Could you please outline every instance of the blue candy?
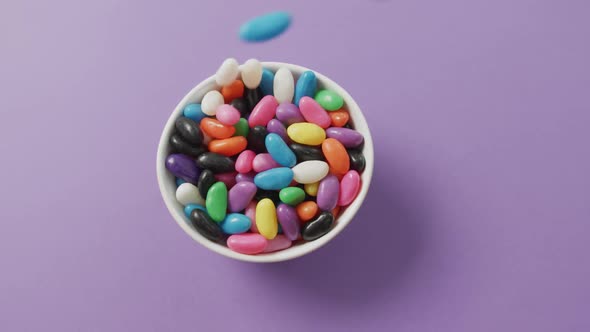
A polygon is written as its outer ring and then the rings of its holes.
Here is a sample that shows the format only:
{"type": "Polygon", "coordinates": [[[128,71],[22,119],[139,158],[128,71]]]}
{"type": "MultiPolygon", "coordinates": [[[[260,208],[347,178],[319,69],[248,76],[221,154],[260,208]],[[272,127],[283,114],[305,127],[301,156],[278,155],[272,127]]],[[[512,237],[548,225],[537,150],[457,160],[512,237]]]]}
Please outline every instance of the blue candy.
{"type": "Polygon", "coordinates": [[[187,218],[190,218],[190,216],[193,210],[197,209],[207,212],[206,208],[204,206],[197,204],[189,204],[185,206],[184,211],[185,214],[187,218]]]}
{"type": "Polygon", "coordinates": [[[183,113],[184,116],[193,120],[198,123],[204,118],[208,116],[204,113],[203,113],[201,108],[201,104],[189,104],[184,108],[183,113]]]}
{"type": "Polygon", "coordinates": [[[266,190],[279,190],[289,186],[293,178],[293,172],[290,168],[286,167],[279,167],[258,173],[254,178],[254,182],[258,188],[266,190]]]}
{"type": "Polygon", "coordinates": [[[275,133],[269,133],[265,139],[265,145],[267,150],[273,159],[279,164],[286,167],[291,167],[295,166],[297,160],[296,156],[293,152],[279,135],[275,133]]]}
{"type": "Polygon", "coordinates": [[[186,181],[185,180],[180,178],[176,178],[176,183],[177,187],[184,183],[186,183],[186,181]]]}
{"type": "Polygon", "coordinates": [[[241,26],[239,32],[239,36],[242,40],[250,42],[259,42],[271,39],[283,33],[289,26],[291,21],[291,17],[289,13],[280,11],[277,11],[256,17],[248,21],[241,26]]]}
{"type": "Polygon", "coordinates": [[[314,98],[317,88],[317,79],[313,71],[304,71],[301,75],[297,81],[295,88],[294,101],[295,105],[299,106],[299,101],[302,97],[306,96],[314,98]]]}
{"type": "Polygon", "coordinates": [[[220,225],[224,233],[229,234],[238,234],[246,232],[250,229],[251,225],[251,221],[249,217],[243,214],[239,213],[231,213],[226,216],[220,225]]]}
{"type": "Polygon", "coordinates": [[[266,68],[264,68],[262,74],[261,83],[260,81],[259,87],[264,95],[273,95],[274,93],[274,73],[270,70],[266,68]]]}

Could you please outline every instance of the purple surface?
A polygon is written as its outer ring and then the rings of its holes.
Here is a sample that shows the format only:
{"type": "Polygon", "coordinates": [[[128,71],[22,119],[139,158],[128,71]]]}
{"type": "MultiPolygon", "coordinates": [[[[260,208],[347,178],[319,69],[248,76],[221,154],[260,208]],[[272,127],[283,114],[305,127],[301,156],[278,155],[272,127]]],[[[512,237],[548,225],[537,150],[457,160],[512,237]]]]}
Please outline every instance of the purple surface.
{"type": "Polygon", "coordinates": [[[588,1],[503,0],[292,2],[281,8],[271,1],[225,2],[175,1],[41,1],[5,0],[0,3],[0,145],[3,152],[0,219],[0,331],[216,331],[221,330],[262,331],[362,330],[370,331],[588,331],[590,298],[590,172],[590,64],[588,1]],[[173,107],[190,88],[207,76],[228,56],[292,62],[319,70],[347,88],[363,108],[375,136],[377,162],[373,186],[357,219],[334,241],[313,255],[283,264],[256,265],[237,262],[213,254],[190,239],[173,222],[160,197],[155,178],[155,154],[160,132],[173,107]],[[294,20],[288,33],[267,44],[243,45],[236,36],[239,25],[249,18],[277,8],[292,11],[294,20]]]}

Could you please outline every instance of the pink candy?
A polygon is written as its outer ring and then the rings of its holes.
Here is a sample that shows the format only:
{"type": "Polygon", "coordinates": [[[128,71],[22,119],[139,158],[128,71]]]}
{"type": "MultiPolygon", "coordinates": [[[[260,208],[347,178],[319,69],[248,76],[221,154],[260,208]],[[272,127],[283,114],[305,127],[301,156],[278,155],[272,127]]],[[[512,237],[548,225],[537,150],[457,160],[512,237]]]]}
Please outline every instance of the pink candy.
{"type": "Polygon", "coordinates": [[[339,196],[338,205],[342,206],[346,206],[350,204],[356,197],[360,189],[360,176],[357,171],[351,170],[346,173],[343,177],[340,183],[340,192],[339,196]]]}
{"type": "Polygon", "coordinates": [[[216,117],[219,122],[223,124],[232,126],[240,121],[240,114],[238,110],[231,105],[225,104],[218,107],[216,113],[216,117]]]}
{"type": "Polygon", "coordinates": [[[256,225],[256,208],[257,202],[253,200],[252,200],[248,206],[247,206],[245,211],[245,215],[249,217],[251,221],[251,232],[255,233],[259,232],[256,225]]]}
{"type": "Polygon", "coordinates": [[[259,153],[253,160],[252,167],[254,171],[258,173],[274,168],[281,167],[272,157],[269,153],[259,153]]]}
{"type": "Polygon", "coordinates": [[[300,99],[299,104],[299,108],[301,113],[307,122],[315,123],[319,126],[324,129],[330,127],[331,123],[331,119],[327,112],[313,99],[307,96],[305,96],[300,99]]]}
{"type": "Polygon", "coordinates": [[[227,244],[229,248],[237,252],[245,254],[256,254],[262,252],[266,249],[268,243],[266,239],[262,235],[254,233],[245,233],[232,235],[227,239],[227,244]]]}
{"type": "Polygon", "coordinates": [[[252,127],[259,125],[266,126],[270,120],[274,118],[276,113],[276,109],[278,105],[278,103],[274,96],[268,95],[261,99],[252,111],[248,119],[249,126],[252,127]]]}
{"type": "Polygon", "coordinates": [[[285,235],[278,235],[273,239],[268,241],[267,247],[264,250],[264,252],[272,252],[282,250],[290,247],[292,243],[292,241],[288,239],[285,235]]]}
{"type": "Polygon", "coordinates": [[[254,151],[248,150],[244,150],[244,151],[240,153],[235,163],[235,168],[238,173],[247,173],[251,171],[252,171],[252,164],[256,154],[254,151]]]}

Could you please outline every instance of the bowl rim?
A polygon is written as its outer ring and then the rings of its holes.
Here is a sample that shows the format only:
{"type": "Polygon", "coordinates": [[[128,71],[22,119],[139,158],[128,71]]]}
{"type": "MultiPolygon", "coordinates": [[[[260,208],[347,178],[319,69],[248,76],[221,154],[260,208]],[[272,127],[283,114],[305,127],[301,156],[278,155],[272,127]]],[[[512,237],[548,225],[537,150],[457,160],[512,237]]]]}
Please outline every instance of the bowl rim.
{"type": "Polygon", "coordinates": [[[174,123],[178,116],[182,115],[184,107],[189,103],[200,102],[201,96],[198,101],[194,101],[196,95],[203,94],[206,88],[208,92],[213,88],[220,88],[216,85],[214,74],[196,85],[183,97],[167,120],[158,144],[156,163],[157,178],[160,192],[168,210],[178,225],[195,241],[210,250],[220,255],[241,261],[259,263],[270,263],[291,260],[313,252],[328,243],[347,227],[360,208],[367,195],[370,186],[374,168],[374,151],[371,133],[364,115],[356,102],[347,91],[331,79],[315,70],[289,63],[271,62],[261,62],[263,67],[275,71],[282,67],[288,68],[296,79],[304,71],[310,70],[314,72],[318,81],[318,85],[332,90],[339,94],[343,99],[356,130],[362,133],[364,137],[363,153],[366,163],[365,169],[361,175],[361,188],[355,200],[341,212],[337,219],[337,223],[329,233],[313,241],[308,242],[279,251],[255,255],[248,255],[235,252],[227,247],[209,240],[200,234],[189,225],[184,214],[183,206],[178,203],[174,194],[175,190],[172,190],[172,195],[167,193],[168,189],[176,188],[175,177],[168,173],[165,167],[165,159],[167,155],[168,140],[174,129],[174,123]]]}

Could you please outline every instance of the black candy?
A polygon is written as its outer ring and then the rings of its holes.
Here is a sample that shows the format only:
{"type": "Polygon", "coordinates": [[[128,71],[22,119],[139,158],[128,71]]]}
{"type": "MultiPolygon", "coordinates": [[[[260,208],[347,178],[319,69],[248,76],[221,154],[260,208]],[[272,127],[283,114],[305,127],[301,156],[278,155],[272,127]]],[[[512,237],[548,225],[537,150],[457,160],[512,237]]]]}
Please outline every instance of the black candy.
{"type": "Polygon", "coordinates": [[[200,194],[202,198],[206,198],[207,193],[211,186],[217,181],[214,176],[214,173],[210,170],[206,169],[201,172],[201,174],[198,180],[197,186],[200,194]]]}
{"type": "Polygon", "coordinates": [[[278,191],[268,190],[258,189],[256,193],[254,198],[258,201],[263,200],[261,199],[267,198],[271,199],[275,205],[277,207],[280,202],[279,193],[278,191]]]}
{"type": "Polygon", "coordinates": [[[360,173],[365,169],[366,163],[362,150],[358,149],[348,149],[347,151],[349,156],[350,164],[350,169],[354,170],[360,173]]]}
{"type": "Polygon", "coordinates": [[[254,107],[255,106],[256,106],[263,96],[262,92],[259,88],[253,89],[248,89],[246,88],[244,93],[244,97],[248,105],[248,108],[250,112],[251,112],[254,107]]]}
{"type": "Polygon", "coordinates": [[[334,216],[329,212],[322,212],[317,218],[307,223],[302,229],[302,238],[307,241],[311,241],[317,239],[321,237],[329,232],[333,224],[334,220],[334,216]]]}
{"type": "Polygon", "coordinates": [[[247,137],[248,143],[248,149],[252,150],[257,153],[263,153],[267,152],[265,144],[265,139],[268,132],[265,126],[258,125],[250,129],[247,137]]]}
{"type": "Polygon", "coordinates": [[[203,211],[198,209],[194,209],[191,214],[190,220],[196,231],[208,239],[212,241],[219,242],[223,239],[224,235],[219,225],[214,221],[203,211]]]}
{"type": "Polygon", "coordinates": [[[234,171],[235,166],[235,162],[230,158],[217,153],[211,152],[205,152],[198,157],[196,161],[197,166],[202,169],[207,169],[215,173],[222,173],[234,171]]]}
{"type": "Polygon", "coordinates": [[[202,134],[198,124],[194,120],[184,117],[180,117],[175,121],[175,126],[177,130],[180,135],[185,141],[194,145],[200,145],[203,140],[203,134],[202,134]]]}
{"type": "Polygon", "coordinates": [[[200,144],[196,145],[191,144],[183,140],[179,134],[173,134],[169,140],[170,145],[174,152],[177,152],[188,155],[196,158],[206,150],[200,144]]]}
{"type": "Polygon", "coordinates": [[[241,116],[245,118],[250,111],[248,104],[248,102],[243,98],[235,98],[230,104],[240,112],[241,116]]]}
{"type": "Polygon", "coordinates": [[[297,158],[297,162],[300,162],[312,160],[319,160],[324,161],[325,159],[322,151],[318,148],[301,144],[295,143],[288,145],[295,154],[297,158]]]}

